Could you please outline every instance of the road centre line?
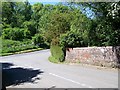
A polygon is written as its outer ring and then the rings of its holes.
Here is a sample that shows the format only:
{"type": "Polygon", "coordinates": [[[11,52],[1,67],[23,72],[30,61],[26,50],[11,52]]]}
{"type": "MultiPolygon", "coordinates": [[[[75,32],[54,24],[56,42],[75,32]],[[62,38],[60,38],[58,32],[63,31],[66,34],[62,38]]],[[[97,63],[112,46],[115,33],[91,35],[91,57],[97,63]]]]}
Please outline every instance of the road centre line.
{"type": "Polygon", "coordinates": [[[49,73],[49,74],[63,79],[69,81],[73,83],[78,84],[85,87],[90,88],[94,88],[91,86],[87,85],[83,83],[80,83],[76,81],[63,77],[52,73],[49,73]]]}

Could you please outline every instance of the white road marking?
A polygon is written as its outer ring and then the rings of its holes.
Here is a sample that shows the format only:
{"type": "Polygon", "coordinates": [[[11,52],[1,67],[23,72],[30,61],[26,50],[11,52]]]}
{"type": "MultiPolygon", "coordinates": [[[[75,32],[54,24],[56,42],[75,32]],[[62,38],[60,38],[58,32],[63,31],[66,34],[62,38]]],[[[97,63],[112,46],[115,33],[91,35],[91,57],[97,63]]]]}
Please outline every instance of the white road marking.
{"type": "Polygon", "coordinates": [[[49,73],[49,74],[63,79],[69,81],[73,83],[78,84],[85,87],[90,88],[94,88],[91,86],[87,85],[83,83],[80,83],[76,81],[63,77],[52,73],[49,73]]]}

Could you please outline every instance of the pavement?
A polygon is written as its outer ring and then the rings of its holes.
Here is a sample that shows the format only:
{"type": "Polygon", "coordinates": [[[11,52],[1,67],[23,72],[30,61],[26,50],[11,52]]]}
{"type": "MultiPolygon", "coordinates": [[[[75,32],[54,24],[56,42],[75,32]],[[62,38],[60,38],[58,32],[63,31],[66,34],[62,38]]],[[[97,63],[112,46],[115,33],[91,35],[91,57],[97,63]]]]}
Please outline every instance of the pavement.
{"type": "Polygon", "coordinates": [[[3,68],[3,79],[4,85],[8,88],[118,88],[118,71],[116,70],[110,70],[100,69],[89,67],[85,67],[81,65],[76,65],[58,64],[52,63],[48,61],[48,57],[50,56],[50,50],[48,49],[46,50],[44,50],[27,53],[21,54],[12,55],[8,56],[0,57],[0,63],[2,63],[3,68]]]}

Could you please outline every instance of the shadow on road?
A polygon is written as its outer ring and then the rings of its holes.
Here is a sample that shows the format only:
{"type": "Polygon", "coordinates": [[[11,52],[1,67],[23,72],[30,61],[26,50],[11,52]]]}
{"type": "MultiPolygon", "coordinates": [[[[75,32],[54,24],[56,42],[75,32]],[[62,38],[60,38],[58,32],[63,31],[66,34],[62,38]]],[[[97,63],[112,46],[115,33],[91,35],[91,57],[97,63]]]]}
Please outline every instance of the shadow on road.
{"type": "Polygon", "coordinates": [[[41,79],[37,77],[37,75],[43,73],[42,71],[38,70],[34,70],[30,68],[20,68],[22,67],[14,68],[9,67],[11,66],[15,66],[11,63],[2,63],[2,84],[3,90],[5,90],[6,85],[7,86],[14,85],[18,85],[26,82],[35,83],[35,81],[41,79]]]}

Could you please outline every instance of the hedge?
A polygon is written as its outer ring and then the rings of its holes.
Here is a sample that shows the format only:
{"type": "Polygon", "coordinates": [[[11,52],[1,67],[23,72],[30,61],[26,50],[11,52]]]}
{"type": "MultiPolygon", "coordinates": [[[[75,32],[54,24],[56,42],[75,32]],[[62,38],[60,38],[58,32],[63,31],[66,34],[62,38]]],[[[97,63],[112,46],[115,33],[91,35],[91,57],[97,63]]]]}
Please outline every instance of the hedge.
{"type": "Polygon", "coordinates": [[[65,55],[64,48],[59,46],[60,45],[51,45],[50,49],[51,53],[51,57],[53,57],[55,61],[62,62],[65,60],[65,55]]]}

